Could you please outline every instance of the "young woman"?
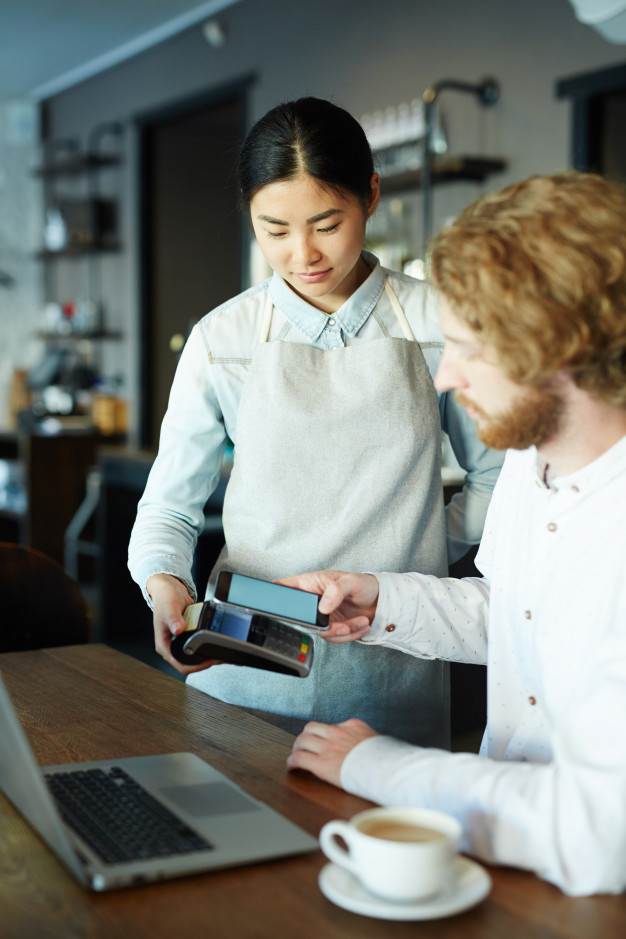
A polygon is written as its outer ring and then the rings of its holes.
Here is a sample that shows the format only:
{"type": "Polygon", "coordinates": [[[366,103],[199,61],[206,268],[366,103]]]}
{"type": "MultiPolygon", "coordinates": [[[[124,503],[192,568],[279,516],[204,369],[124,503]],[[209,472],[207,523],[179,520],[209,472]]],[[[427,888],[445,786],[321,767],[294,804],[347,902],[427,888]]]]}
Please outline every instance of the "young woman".
{"type": "Polygon", "coordinates": [[[252,129],[243,146],[239,166],[240,193],[261,251],[274,275],[207,314],[194,328],[181,356],[162,428],[159,452],[139,507],[130,545],[130,570],[153,608],[156,649],[197,687],[227,702],[293,716],[335,722],[356,715],[382,731],[425,745],[443,745],[448,738],[448,684],[446,666],[438,662],[409,660],[399,652],[357,645],[341,646],[316,641],[313,670],[306,680],[224,663],[194,673],[175,663],[168,649],[172,635],[183,630],[182,610],[197,597],[190,570],[206,500],[217,484],[227,436],[234,442],[234,463],[224,502],[223,521],[226,544],[210,579],[209,596],[220,568],[272,580],[313,569],[420,571],[440,576],[481,537],[484,516],[502,458],[477,441],[472,423],[449,395],[436,395],[432,381],[442,349],[435,295],[425,284],[382,268],[376,258],[363,250],[366,223],[377,207],[381,190],[363,128],[344,110],[321,99],[306,98],[274,107],[252,129]],[[440,465],[442,425],[467,476],[465,486],[444,514],[440,465]]]}

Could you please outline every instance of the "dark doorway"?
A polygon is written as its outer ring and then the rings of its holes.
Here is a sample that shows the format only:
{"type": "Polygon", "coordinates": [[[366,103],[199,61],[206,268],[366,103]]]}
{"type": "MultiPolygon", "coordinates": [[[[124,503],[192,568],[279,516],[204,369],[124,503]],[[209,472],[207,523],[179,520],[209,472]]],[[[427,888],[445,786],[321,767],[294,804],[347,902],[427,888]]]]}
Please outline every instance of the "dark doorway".
{"type": "Polygon", "coordinates": [[[613,180],[622,182],[626,181],[626,89],[603,95],[597,103],[597,132],[592,139],[594,145],[590,158],[591,168],[613,180]]]}
{"type": "Polygon", "coordinates": [[[208,311],[242,290],[243,250],[243,222],[237,207],[236,153],[245,131],[246,83],[200,101],[187,102],[165,112],[151,115],[140,120],[141,198],[141,274],[142,308],[140,446],[154,450],[181,346],[195,323],[208,311]]]}
{"type": "Polygon", "coordinates": [[[572,139],[572,165],[575,169],[600,173],[608,178],[622,183],[626,183],[626,64],[579,75],[556,82],[556,93],[558,97],[572,99],[573,104],[572,139]]]}

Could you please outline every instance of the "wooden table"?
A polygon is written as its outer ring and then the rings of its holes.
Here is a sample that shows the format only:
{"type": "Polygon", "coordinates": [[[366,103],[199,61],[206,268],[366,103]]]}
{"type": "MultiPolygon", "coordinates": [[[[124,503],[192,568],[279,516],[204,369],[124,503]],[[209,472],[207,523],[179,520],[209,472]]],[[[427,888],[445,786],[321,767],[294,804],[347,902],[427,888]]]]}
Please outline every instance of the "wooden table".
{"type": "MultiPolygon", "coordinates": [[[[503,939],[562,937],[604,939],[626,935],[626,898],[609,896],[574,900],[530,874],[492,868],[493,892],[480,906],[457,916],[429,922],[394,922],[371,919],[342,910],[326,900],[317,887],[318,872],[326,862],[322,852],[106,894],[91,894],[77,884],[2,795],[0,795],[0,939],[99,939],[179,937],[186,939],[315,939],[422,936],[503,939]]],[[[103,645],[88,645],[0,655],[0,668],[40,763],[48,764],[186,750],[197,753],[248,791],[315,835],[330,817],[349,817],[369,804],[304,774],[286,773],[285,762],[293,738],[287,733],[235,707],[221,703],[148,666],[103,645]]]]}

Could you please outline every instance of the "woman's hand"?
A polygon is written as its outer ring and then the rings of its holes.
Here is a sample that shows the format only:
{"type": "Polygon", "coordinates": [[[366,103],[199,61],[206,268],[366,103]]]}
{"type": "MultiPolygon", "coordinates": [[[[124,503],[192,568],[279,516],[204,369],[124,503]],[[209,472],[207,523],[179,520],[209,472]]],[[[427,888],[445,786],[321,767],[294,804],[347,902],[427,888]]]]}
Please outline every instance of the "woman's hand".
{"type": "Polygon", "coordinates": [[[194,602],[182,581],[172,575],[161,573],[150,576],[146,583],[146,589],[152,600],[153,606],[153,621],[155,644],[155,650],[171,665],[183,675],[202,670],[216,663],[217,660],[208,660],[197,666],[185,666],[171,655],[170,646],[172,637],[185,631],[186,625],[183,615],[184,609],[194,602]]]}
{"type": "Polygon", "coordinates": [[[319,606],[320,612],[330,614],[330,628],[320,633],[328,642],[339,643],[353,641],[361,638],[367,634],[375,615],[379,590],[377,578],[370,574],[358,574],[329,570],[304,574],[283,579],[277,582],[321,595],[319,606]]]}

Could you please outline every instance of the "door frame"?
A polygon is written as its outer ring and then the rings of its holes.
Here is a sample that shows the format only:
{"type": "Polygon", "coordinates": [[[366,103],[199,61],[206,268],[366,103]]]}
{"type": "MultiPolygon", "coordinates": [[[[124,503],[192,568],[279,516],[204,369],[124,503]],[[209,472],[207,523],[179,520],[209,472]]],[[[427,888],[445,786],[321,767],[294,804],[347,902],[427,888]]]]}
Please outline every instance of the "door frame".
{"type": "Polygon", "coordinates": [[[555,93],[557,98],[571,98],[573,103],[573,114],[571,146],[571,162],[574,169],[585,172],[594,171],[598,155],[595,145],[597,139],[600,125],[602,100],[605,95],[626,90],[626,64],[619,65],[580,74],[559,80],[555,83],[555,93]]]}
{"type": "MultiPolygon", "coordinates": [[[[152,226],[152,207],[149,189],[149,156],[148,135],[161,123],[218,105],[226,99],[237,97],[240,102],[241,123],[239,130],[240,143],[244,139],[249,123],[249,90],[256,78],[253,73],[211,90],[180,99],[138,115],[135,119],[137,133],[138,203],[139,315],[139,341],[138,444],[140,448],[151,448],[154,428],[152,419],[154,364],[151,352],[151,330],[152,286],[150,266],[150,234],[152,226]]],[[[241,225],[242,290],[245,282],[245,264],[247,241],[245,226],[241,225]]]]}

